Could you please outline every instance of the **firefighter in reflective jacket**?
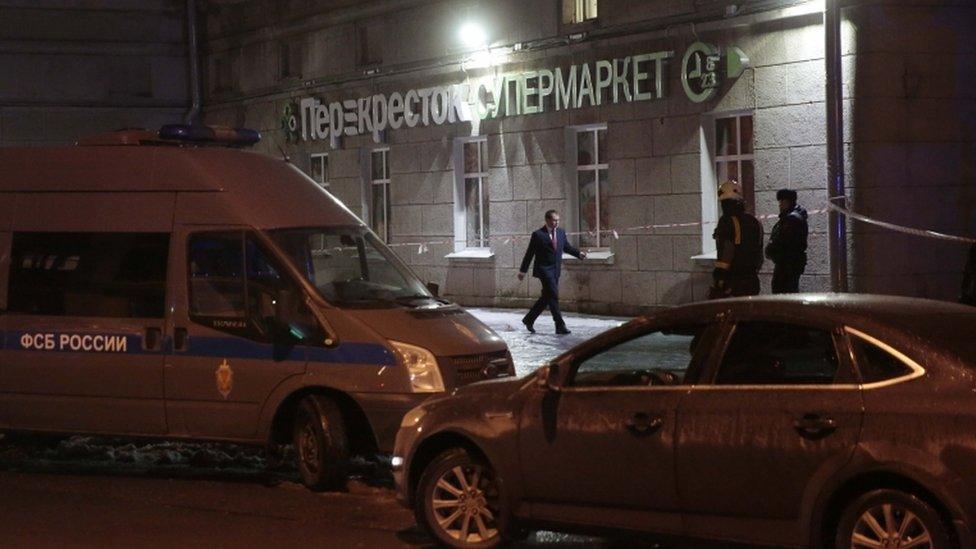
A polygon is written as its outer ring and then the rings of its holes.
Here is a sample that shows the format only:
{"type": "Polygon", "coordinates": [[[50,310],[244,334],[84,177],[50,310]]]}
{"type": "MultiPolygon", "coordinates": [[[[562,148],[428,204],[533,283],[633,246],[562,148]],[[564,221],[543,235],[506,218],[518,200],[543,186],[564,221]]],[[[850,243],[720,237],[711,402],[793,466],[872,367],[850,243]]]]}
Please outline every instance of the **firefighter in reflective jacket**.
{"type": "Polygon", "coordinates": [[[713,283],[709,292],[709,299],[737,296],[757,295],[760,291],[758,272],[763,262],[763,228],[759,221],[746,211],[741,185],[736,181],[731,179],[719,185],[718,196],[722,210],[722,215],[713,234],[716,244],[717,254],[713,272],[713,283]]]}

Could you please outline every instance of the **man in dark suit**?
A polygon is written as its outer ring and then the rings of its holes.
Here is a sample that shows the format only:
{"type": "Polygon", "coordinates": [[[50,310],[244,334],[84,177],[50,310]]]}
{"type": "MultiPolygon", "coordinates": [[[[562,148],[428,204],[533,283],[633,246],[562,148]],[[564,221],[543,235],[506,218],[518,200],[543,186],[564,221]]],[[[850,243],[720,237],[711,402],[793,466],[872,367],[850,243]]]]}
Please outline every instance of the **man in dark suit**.
{"type": "Polygon", "coordinates": [[[546,225],[531,234],[530,240],[518,274],[518,279],[523,280],[530,263],[535,259],[532,276],[539,279],[542,285],[542,294],[522,321],[530,332],[535,333],[533,325],[536,319],[547,306],[555,323],[557,334],[570,334],[559,311],[558,296],[558,287],[563,251],[582,260],[586,257],[586,253],[580,251],[568,242],[565,231],[558,227],[560,218],[557,210],[550,210],[545,213],[546,225]]]}

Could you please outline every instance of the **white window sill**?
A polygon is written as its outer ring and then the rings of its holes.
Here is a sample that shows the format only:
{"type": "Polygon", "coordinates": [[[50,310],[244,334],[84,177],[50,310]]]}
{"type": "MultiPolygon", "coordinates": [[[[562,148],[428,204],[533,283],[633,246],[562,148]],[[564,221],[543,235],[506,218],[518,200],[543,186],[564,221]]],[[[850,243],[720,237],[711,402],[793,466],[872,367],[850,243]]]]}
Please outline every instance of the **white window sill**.
{"type": "Polygon", "coordinates": [[[451,260],[468,260],[483,261],[492,260],[495,254],[488,248],[475,248],[473,249],[468,249],[455,252],[446,255],[445,258],[451,260]]]}
{"type": "Polygon", "coordinates": [[[698,266],[703,267],[712,267],[717,256],[715,251],[692,256],[690,259],[698,266]]]}
{"type": "Polygon", "coordinates": [[[562,259],[581,264],[613,264],[614,255],[613,251],[605,250],[587,252],[587,259],[580,260],[575,257],[565,253],[563,253],[562,259]]]}

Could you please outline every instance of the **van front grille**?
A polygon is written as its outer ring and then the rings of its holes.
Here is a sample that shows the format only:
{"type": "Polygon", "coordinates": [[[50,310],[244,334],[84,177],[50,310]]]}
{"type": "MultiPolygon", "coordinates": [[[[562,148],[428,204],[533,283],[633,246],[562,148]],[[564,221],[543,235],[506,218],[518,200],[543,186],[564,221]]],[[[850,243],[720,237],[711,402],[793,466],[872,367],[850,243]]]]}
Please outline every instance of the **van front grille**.
{"type": "Polygon", "coordinates": [[[464,385],[478,381],[511,375],[512,371],[512,364],[507,351],[498,352],[456,356],[449,358],[454,369],[456,382],[458,386],[464,385]]]}

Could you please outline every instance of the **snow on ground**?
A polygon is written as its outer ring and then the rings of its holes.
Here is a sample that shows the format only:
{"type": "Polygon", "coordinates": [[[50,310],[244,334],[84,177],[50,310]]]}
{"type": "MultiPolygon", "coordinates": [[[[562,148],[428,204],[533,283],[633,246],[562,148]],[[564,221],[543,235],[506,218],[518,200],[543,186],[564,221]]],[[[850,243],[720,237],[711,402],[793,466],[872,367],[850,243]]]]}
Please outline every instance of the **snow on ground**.
{"type": "Polygon", "coordinates": [[[587,315],[571,313],[563,313],[567,326],[572,333],[568,335],[557,335],[550,315],[546,312],[534,322],[535,334],[529,333],[521,321],[526,311],[514,309],[496,309],[468,308],[469,312],[497,332],[507,343],[513,356],[517,375],[521,376],[531,372],[549,360],[569,349],[607,330],[625,323],[630,318],[587,315]]]}

